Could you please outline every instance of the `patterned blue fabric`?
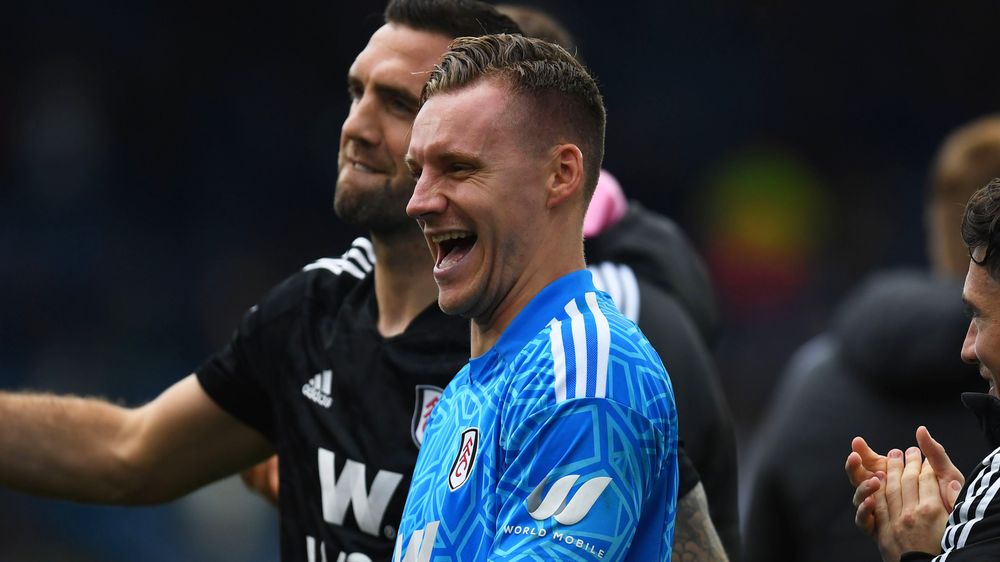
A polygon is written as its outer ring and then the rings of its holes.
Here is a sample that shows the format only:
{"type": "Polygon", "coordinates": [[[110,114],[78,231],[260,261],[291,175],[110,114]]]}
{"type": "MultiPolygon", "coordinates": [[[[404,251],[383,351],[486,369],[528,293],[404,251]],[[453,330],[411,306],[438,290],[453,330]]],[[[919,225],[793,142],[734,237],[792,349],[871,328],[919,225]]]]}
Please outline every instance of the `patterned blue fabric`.
{"type": "Polygon", "coordinates": [[[670,559],[677,488],[677,419],[672,388],[663,364],[634,323],[624,318],[606,294],[597,291],[587,270],[569,274],[546,287],[517,316],[493,348],[464,367],[445,390],[432,415],[417,463],[395,547],[394,562],[505,560],[649,561],[670,559]]]}

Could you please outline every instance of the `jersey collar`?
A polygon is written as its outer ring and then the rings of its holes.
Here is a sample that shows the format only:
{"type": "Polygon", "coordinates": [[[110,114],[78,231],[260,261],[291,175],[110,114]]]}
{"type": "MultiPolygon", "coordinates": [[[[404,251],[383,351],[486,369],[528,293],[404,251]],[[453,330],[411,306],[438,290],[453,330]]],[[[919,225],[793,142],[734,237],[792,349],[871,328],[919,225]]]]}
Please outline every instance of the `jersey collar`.
{"type": "Polygon", "coordinates": [[[566,315],[564,308],[570,300],[587,292],[596,291],[590,271],[582,269],[566,275],[554,281],[541,290],[517,315],[498,340],[494,347],[500,355],[508,359],[512,358],[554,318],[566,315]]]}
{"type": "Polygon", "coordinates": [[[540,291],[516,316],[492,348],[478,357],[471,358],[469,364],[469,382],[480,380],[491,372],[497,361],[501,358],[509,361],[521,351],[527,343],[541,332],[553,318],[566,315],[564,308],[570,300],[587,292],[596,291],[590,270],[582,269],[566,275],[552,282],[540,291]]]}

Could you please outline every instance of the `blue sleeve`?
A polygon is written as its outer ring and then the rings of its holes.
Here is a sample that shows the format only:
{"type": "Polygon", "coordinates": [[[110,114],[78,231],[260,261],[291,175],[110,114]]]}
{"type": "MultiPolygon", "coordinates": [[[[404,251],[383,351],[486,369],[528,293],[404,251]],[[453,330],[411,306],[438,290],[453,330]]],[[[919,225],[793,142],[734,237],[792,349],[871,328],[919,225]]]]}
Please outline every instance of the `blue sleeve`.
{"type": "Polygon", "coordinates": [[[600,398],[581,398],[568,400],[533,413],[519,423],[505,442],[500,443],[505,465],[498,487],[499,500],[496,532],[490,560],[622,560],[629,549],[641,517],[662,527],[659,531],[670,535],[672,543],[673,509],[671,498],[677,483],[676,451],[649,419],[632,409],[612,400],[600,398]]]}

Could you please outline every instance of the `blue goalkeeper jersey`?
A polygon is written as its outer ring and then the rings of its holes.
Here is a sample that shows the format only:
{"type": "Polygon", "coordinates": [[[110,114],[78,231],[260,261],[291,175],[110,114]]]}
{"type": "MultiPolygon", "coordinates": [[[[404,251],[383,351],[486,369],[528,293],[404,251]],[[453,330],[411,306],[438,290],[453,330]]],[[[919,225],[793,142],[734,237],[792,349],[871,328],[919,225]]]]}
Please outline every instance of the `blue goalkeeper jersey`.
{"type": "Polygon", "coordinates": [[[395,544],[394,562],[466,562],[488,560],[660,561],[670,560],[677,489],[677,419],[672,387],[661,360],[634,323],[622,316],[606,293],[596,290],[588,271],[576,271],[549,284],[520,312],[490,351],[470,361],[447,386],[426,429],[395,544]]]}

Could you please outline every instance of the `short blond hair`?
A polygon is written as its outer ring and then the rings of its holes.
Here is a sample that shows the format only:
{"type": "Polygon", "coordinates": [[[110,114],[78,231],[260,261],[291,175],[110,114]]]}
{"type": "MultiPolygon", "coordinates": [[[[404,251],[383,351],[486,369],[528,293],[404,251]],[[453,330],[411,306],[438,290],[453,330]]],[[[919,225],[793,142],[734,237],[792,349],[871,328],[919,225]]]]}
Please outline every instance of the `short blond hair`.
{"type": "MultiPolygon", "coordinates": [[[[497,78],[507,83],[513,94],[528,102],[526,107],[532,119],[526,122],[544,124],[541,131],[550,130],[564,140],[575,143],[584,155],[585,191],[588,200],[596,186],[604,151],[606,115],[603,100],[595,81],[590,74],[573,56],[560,46],[537,39],[519,35],[499,34],[476,37],[462,37],[454,40],[438,65],[434,69],[422,91],[422,102],[437,94],[458,90],[482,79],[497,78]]],[[[552,138],[553,145],[561,139],[552,138]]]]}

